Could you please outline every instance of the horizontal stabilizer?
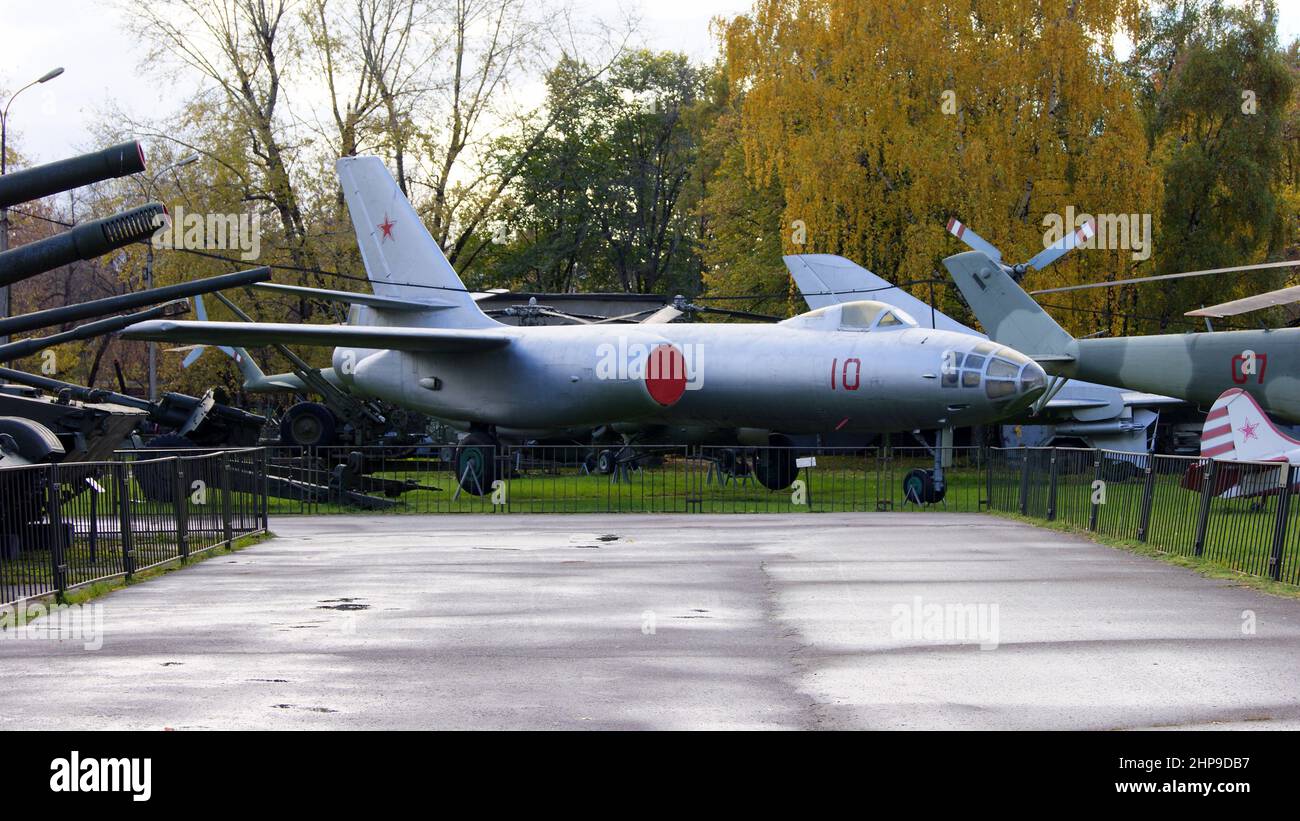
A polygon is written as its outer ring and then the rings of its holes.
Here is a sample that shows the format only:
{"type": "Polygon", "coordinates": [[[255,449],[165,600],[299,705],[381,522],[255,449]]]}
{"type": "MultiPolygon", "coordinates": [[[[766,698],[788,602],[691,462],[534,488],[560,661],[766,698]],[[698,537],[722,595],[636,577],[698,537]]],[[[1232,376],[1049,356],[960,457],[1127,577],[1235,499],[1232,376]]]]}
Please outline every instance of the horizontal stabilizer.
{"type": "Polygon", "coordinates": [[[1104,408],[1110,405],[1108,401],[1102,400],[1063,398],[1054,398],[1049,401],[1046,407],[1053,410],[1075,410],[1097,408],[1104,408]]]}
{"type": "Polygon", "coordinates": [[[455,307],[452,303],[435,299],[415,301],[407,299],[376,296],[371,294],[296,286],[273,283],[258,283],[254,287],[265,290],[291,294],[320,300],[362,305],[385,310],[405,312],[418,312],[445,309],[455,307]]]}
{"type": "Polygon", "coordinates": [[[134,324],[123,331],[124,338],[154,341],[254,347],[274,344],[385,349],[438,353],[475,352],[503,347],[512,340],[506,331],[469,329],[324,325],[275,323],[209,322],[154,320],[134,324]]]}

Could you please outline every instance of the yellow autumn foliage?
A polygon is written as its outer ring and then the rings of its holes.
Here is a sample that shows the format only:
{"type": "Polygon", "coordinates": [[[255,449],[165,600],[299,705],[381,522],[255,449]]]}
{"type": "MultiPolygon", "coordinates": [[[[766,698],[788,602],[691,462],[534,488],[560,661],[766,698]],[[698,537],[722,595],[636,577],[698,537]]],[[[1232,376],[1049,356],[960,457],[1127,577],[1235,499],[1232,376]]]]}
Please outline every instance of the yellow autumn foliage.
{"type": "MultiPolygon", "coordinates": [[[[784,199],[783,252],[838,253],[893,281],[923,280],[942,273],[940,259],[967,248],[945,232],[948,218],[959,217],[1002,250],[1008,262],[1025,261],[1044,246],[1046,214],[1155,214],[1160,198],[1160,174],[1149,158],[1142,117],[1113,50],[1116,36],[1137,24],[1138,0],[1051,2],[1043,0],[758,0],[751,12],[720,24],[733,94],[742,99],[737,133],[752,186],[778,185],[784,199]]],[[[1025,280],[1030,288],[1142,275],[1145,271],[1130,249],[1077,252],[1025,280]]],[[[1075,308],[1058,314],[1071,331],[1123,333],[1120,321],[1107,313],[1116,294],[1095,290],[1044,301],[1075,308]]],[[[953,311],[951,288],[943,307],[953,311]]]]}

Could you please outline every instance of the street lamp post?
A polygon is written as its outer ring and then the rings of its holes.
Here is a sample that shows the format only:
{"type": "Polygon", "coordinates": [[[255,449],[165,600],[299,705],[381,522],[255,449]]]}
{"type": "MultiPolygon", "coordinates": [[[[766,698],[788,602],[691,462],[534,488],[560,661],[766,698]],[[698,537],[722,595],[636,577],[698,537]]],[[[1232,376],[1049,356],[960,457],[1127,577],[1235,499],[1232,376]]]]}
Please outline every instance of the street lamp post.
{"type": "MultiPolygon", "coordinates": [[[[7,172],[7,118],[10,105],[25,90],[37,84],[48,82],[64,73],[64,68],[58,66],[36,80],[22,87],[10,97],[0,114],[0,177],[7,172]]],[[[9,224],[8,207],[0,208],[0,253],[9,249],[9,224]]],[[[8,318],[10,313],[10,285],[0,286],[0,318],[8,318]]],[[[0,335],[0,345],[9,342],[8,335],[0,335]]]]}
{"type": "MultiPolygon", "coordinates": [[[[157,401],[158,396],[157,373],[157,342],[147,342],[148,372],[148,393],[150,401],[157,401]]],[[[165,174],[174,170],[197,162],[200,158],[197,153],[192,153],[169,165],[153,175],[147,177],[149,189],[157,196],[157,180],[165,174]]],[[[153,287],[153,272],[154,254],[153,241],[146,243],[146,258],[144,274],[144,287],[148,289],[153,287]]],[[[146,190],[144,195],[149,196],[150,191],[146,190]]],[[[146,187],[141,183],[142,190],[146,187]]],[[[178,177],[177,182],[180,185],[178,177]]]]}

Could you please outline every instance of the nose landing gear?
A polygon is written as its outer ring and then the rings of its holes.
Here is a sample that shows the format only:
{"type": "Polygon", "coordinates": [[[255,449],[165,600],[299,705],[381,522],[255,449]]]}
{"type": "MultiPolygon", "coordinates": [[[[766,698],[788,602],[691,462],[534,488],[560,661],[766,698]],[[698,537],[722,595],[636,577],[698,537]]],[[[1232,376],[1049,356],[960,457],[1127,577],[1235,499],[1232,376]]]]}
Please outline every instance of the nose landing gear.
{"type": "Polygon", "coordinates": [[[946,483],[943,470],[943,441],[945,437],[945,430],[938,430],[936,434],[935,446],[931,447],[918,430],[913,434],[934,457],[934,467],[930,469],[917,468],[908,472],[903,481],[904,498],[906,502],[919,505],[936,504],[942,502],[946,495],[946,483]]]}

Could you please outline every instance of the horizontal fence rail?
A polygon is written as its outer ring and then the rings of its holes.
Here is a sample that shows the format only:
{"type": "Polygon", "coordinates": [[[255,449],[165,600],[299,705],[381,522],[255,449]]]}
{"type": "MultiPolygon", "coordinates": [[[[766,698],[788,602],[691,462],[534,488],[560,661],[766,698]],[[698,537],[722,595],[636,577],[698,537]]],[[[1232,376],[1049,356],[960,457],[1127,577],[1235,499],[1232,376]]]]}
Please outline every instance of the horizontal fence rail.
{"type": "Polygon", "coordinates": [[[940,498],[909,495],[907,482],[919,482],[913,475],[934,469],[935,456],[926,448],[796,448],[663,445],[630,448],[565,445],[438,447],[367,447],[271,448],[268,455],[271,513],[314,514],[382,510],[404,513],[506,512],[521,513],[704,512],[811,512],[933,509],[972,512],[980,510],[986,481],[982,450],[976,447],[954,447],[943,450],[946,493],[940,498]]]}
{"type": "Polygon", "coordinates": [[[54,464],[0,468],[0,606],[38,596],[61,595],[71,589],[120,577],[130,577],[141,570],[234,544],[237,538],[266,531],[265,454],[260,448],[213,452],[128,451],[119,461],[54,464]]]}
{"type": "Polygon", "coordinates": [[[1291,514],[1300,471],[1284,463],[1218,462],[1199,458],[1063,448],[942,448],[942,492],[935,490],[935,452],[926,448],[802,448],[691,446],[594,447],[566,445],[445,447],[405,446],[122,451],[118,461],[0,468],[0,605],[124,576],[231,544],[239,537],[267,531],[268,515],[389,511],[395,513],[787,513],[903,511],[1011,512],[1152,545],[1162,551],[1201,558],[1243,573],[1300,584],[1300,517],[1291,514]]]}
{"type": "Polygon", "coordinates": [[[1229,462],[1190,457],[1060,448],[992,449],[986,454],[989,509],[1051,521],[1060,521],[1104,535],[1146,543],[1167,553],[1200,558],[1242,573],[1294,584],[1300,583],[1300,568],[1296,560],[1300,523],[1292,510],[1298,476],[1296,468],[1284,462],[1229,462]]]}

